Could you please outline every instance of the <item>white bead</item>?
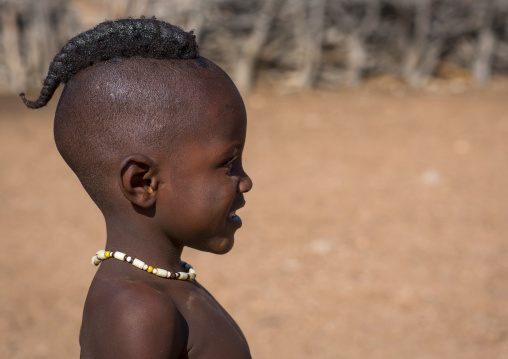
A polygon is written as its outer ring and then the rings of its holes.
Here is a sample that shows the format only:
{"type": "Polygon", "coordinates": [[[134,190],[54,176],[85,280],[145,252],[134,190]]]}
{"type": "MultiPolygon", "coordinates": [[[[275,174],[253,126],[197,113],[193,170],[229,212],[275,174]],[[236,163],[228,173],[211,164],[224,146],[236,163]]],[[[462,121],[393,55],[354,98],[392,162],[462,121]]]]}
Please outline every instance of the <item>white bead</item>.
{"type": "Polygon", "coordinates": [[[189,273],[189,279],[191,280],[195,279],[196,275],[195,273],[189,273]]]}
{"type": "Polygon", "coordinates": [[[192,268],[190,268],[189,271],[190,274],[196,274],[196,271],[192,268]]]}
{"type": "Polygon", "coordinates": [[[96,266],[100,264],[101,262],[101,261],[97,256],[96,254],[95,256],[93,256],[92,260],[92,264],[96,266]]]}
{"type": "Polygon", "coordinates": [[[96,255],[97,255],[98,258],[102,260],[106,259],[105,254],[105,250],[101,250],[99,251],[98,251],[96,255]]]}
{"type": "Polygon", "coordinates": [[[160,277],[166,277],[168,272],[169,271],[160,268],[156,268],[155,270],[154,268],[154,274],[155,274],[160,277]]]}
{"type": "Polygon", "coordinates": [[[155,267],[152,271],[152,275],[153,274],[157,275],[158,271],[157,267],[156,269],[155,267]]]}
{"type": "Polygon", "coordinates": [[[132,263],[132,265],[133,265],[138,268],[142,270],[145,265],[146,264],[142,261],[138,259],[134,259],[132,263]]]}
{"type": "Polygon", "coordinates": [[[131,256],[127,256],[126,261],[130,263],[132,262],[132,257],[131,256]]]}
{"type": "Polygon", "coordinates": [[[147,264],[144,264],[143,268],[142,266],[142,270],[146,270],[145,271],[147,270],[149,266],[147,264]]]}
{"type": "Polygon", "coordinates": [[[124,261],[125,255],[126,254],[118,251],[117,250],[114,254],[114,258],[118,259],[119,260],[124,261]]]}
{"type": "Polygon", "coordinates": [[[178,279],[183,280],[187,280],[189,277],[188,273],[183,272],[179,272],[180,275],[178,279]]]}

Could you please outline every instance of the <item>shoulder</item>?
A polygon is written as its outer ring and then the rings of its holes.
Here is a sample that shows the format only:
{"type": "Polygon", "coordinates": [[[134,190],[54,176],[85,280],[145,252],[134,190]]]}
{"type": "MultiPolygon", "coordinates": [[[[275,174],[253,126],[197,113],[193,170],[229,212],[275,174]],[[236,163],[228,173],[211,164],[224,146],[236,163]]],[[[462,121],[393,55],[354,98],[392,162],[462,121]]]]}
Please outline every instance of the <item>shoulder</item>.
{"type": "MultiPolygon", "coordinates": [[[[165,293],[146,283],[134,281],[125,281],[112,284],[101,285],[91,302],[90,312],[95,312],[87,322],[90,328],[85,332],[89,334],[88,342],[90,350],[96,353],[93,357],[116,358],[137,358],[141,357],[154,358],[176,358],[185,351],[188,328],[185,321],[169,296],[165,293]],[[101,348],[99,353],[95,350],[101,348]]],[[[85,325],[85,316],[83,320],[85,325]]]]}
{"type": "Polygon", "coordinates": [[[130,327],[137,326],[141,324],[150,326],[166,324],[169,319],[171,323],[178,320],[179,313],[170,297],[162,291],[144,282],[131,281],[127,281],[111,289],[115,292],[109,294],[108,304],[111,315],[115,315],[118,321],[120,320],[130,327]]]}

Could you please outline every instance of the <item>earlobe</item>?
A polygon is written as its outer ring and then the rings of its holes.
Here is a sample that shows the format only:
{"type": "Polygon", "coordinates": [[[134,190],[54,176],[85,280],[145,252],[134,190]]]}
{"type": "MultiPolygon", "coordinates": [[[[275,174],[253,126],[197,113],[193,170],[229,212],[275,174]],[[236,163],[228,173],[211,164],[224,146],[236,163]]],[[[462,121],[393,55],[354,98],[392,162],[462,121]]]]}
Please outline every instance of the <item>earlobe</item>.
{"type": "Polygon", "coordinates": [[[156,202],[156,193],[158,182],[156,176],[156,169],[155,162],[146,156],[137,154],[133,154],[125,158],[120,167],[120,188],[125,197],[133,204],[139,207],[146,209],[152,208],[156,202]]]}

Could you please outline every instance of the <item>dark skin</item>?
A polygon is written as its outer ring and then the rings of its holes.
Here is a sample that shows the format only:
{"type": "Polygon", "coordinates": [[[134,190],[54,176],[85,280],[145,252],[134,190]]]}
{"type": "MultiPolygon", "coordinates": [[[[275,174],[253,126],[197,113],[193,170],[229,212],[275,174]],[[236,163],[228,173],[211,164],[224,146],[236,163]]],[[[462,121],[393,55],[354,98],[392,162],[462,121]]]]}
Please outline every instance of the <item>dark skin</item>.
{"type": "MultiPolygon", "coordinates": [[[[252,182],[242,167],[242,153],[245,141],[246,117],[243,101],[230,79],[215,66],[208,66],[187,74],[185,78],[199,84],[198,89],[187,96],[187,101],[195,101],[194,122],[200,121],[181,135],[178,148],[169,155],[166,151],[127,152],[112,159],[116,164],[111,171],[104,174],[110,184],[112,196],[117,196],[118,208],[104,212],[107,229],[106,250],[119,250],[150,265],[174,272],[183,271],[180,258],[184,246],[214,253],[227,253],[234,245],[234,234],[242,224],[235,212],[245,205],[244,194],[252,188],[252,182]]],[[[80,337],[81,358],[251,358],[247,342],[238,325],[202,285],[195,281],[183,281],[159,278],[124,262],[109,258],[101,264],[92,283],[86,300],[80,337]]]]}

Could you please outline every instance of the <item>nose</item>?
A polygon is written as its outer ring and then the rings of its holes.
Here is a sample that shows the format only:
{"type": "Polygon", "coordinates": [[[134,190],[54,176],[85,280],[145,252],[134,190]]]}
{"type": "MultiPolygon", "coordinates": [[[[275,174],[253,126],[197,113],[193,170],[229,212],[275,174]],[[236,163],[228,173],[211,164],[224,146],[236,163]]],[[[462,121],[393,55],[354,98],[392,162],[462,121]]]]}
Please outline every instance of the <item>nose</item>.
{"type": "Polygon", "coordinates": [[[252,189],[253,183],[250,177],[249,177],[244,171],[242,176],[241,176],[238,188],[238,192],[243,193],[249,192],[252,189]]]}

